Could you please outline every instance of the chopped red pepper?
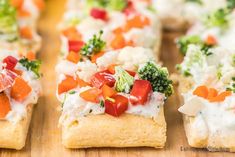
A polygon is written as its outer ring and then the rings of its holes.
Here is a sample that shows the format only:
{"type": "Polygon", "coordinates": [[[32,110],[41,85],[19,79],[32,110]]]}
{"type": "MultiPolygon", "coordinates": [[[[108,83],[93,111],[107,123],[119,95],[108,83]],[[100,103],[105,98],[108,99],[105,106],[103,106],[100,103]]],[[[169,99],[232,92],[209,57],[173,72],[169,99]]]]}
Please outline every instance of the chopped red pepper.
{"type": "Polygon", "coordinates": [[[117,117],[119,116],[127,110],[128,106],[128,99],[125,97],[121,95],[115,95],[109,99],[106,99],[105,102],[105,113],[109,114],[113,116],[117,117]]]}
{"type": "Polygon", "coordinates": [[[150,82],[146,80],[136,80],[134,83],[133,87],[130,93],[130,101],[133,105],[140,104],[144,105],[148,99],[149,93],[152,92],[152,87],[150,82]]]}
{"type": "Polygon", "coordinates": [[[80,97],[87,101],[95,103],[98,103],[99,101],[99,96],[100,96],[102,92],[100,89],[94,88],[90,88],[92,89],[89,89],[81,93],[80,92],[80,97]]]}
{"type": "Polygon", "coordinates": [[[100,88],[105,84],[111,87],[113,87],[115,83],[115,79],[112,75],[108,70],[106,70],[104,71],[98,72],[92,76],[91,81],[92,86],[97,87],[95,88],[100,88]]]}
{"type": "Polygon", "coordinates": [[[96,19],[104,20],[104,22],[107,18],[107,13],[104,9],[94,8],[93,8],[90,13],[91,16],[96,19]]]}
{"type": "Polygon", "coordinates": [[[128,1],[128,5],[127,6],[124,10],[125,15],[128,16],[133,14],[137,12],[136,11],[135,9],[132,1],[128,1]]]}
{"type": "Polygon", "coordinates": [[[13,70],[15,67],[18,61],[15,57],[9,56],[7,57],[3,60],[3,64],[4,63],[8,64],[6,65],[6,69],[11,70],[13,70]]]}
{"type": "Polygon", "coordinates": [[[68,43],[69,51],[79,52],[84,45],[84,42],[83,41],[69,40],[68,43]]]}
{"type": "Polygon", "coordinates": [[[136,74],[136,72],[132,71],[126,70],[130,75],[134,77],[136,74]]]}

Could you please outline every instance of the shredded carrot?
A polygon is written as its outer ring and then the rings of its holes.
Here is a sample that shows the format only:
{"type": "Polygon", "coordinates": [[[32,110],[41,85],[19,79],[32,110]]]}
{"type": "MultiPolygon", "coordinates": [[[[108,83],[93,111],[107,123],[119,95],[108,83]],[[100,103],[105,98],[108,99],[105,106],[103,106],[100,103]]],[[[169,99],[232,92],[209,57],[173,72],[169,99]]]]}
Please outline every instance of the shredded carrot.
{"type": "Polygon", "coordinates": [[[118,65],[116,64],[113,64],[109,65],[107,69],[108,69],[108,70],[111,74],[115,74],[115,67],[118,65]]]}
{"type": "Polygon", "coordinates": [[[0,93],[0,119],[6,118],[5,117],[11,109],[9,98],[7,97],[5,93],[1,92],[3,93],[0,93]]]}
{"type": "Polygon", "coordinates": [[[28,39],[32,39],[33,37],[32,31],[30,27],[25,26],[25,27],[20,28],[20,33],[21,37],[28,39]]]}
{"type": "Polygon", "coordinates": [[[102,89],[102,94],[104,98],[105,99],[109,97],[111,97],[117,93],[115,90],[107,85],[103,85],[101,89],[102,89]]]}
{"type": "Polygon", "coordinates": [[[125,47],[126,43],[124,36],[121,34],[116,34],[114,38],[111,43],[111,47],[114,49],[119,49],[125,47]]]}
{"type": "Polygon", "coordinates": [[[75,27],[70,27],[62,31],[63,35],[69,39],[67,40],[73,40],[77,41],[82,39],[82,35],[79,33],[75,27]]]}
{"type": "Polygon", "coordinates": [[[23,101],[29,94],[32,90],[32,89],[25,80],[24,81],[21,77],[17,77],[15,80],[15,81],[11,89],[11,97],[16,100],[19,101],[23,101]]]}
{"type": "Polygon", "coordinates": [[[119,27],[113,30],[114,35],[115,34],[122,34],[123,33],[123,29],[120,27],[119,27]]]}
{"type": "Polygon", "coordinates": [[[19,17],[27,17],[31,16],[31,13],[26,10],[22,9],[18,9],[17,14],[19,17]]]}
{"type": "Polygon", "coordinates": [[[77,81],[79,87],[84,87],[89,86],[91,85],[87,82],[86,82],[78,77],[77,77],[76,81],[77,81]]]}
{"type": "Polygon", "coordinates": [[[44,0],[33,0],[34,4],[36,5],[39,10],[43,10],[45,8],[45,4],[44,0]]]}
{"type": "Polygon", "coordinates": [[[102,52],[97,53],[91,57],[91,61],[92,63],[96,63],[96,60],[100,57],[104,55],[106,53],[104,51],[100,51],[102,52]]]}
{"type": "Polygon", "coordinates": [[[23,4],[24,0],[11,0],[10,2],[12,3],[10,4],[16,8],[21,8],[23,4]]]}
{"type": "Polygon", "coordinates": [[[205,100],[208,96],[208,88],[205,86],[201,86],[197,87],[194,91],[193,94],[198,96],[201,97],[205,98],[205,100]]]}
{"type": "Polygon", "coordinates": [[[128,20],[125,26],[124,31],[127,32],[131,29],[134,28],[143,28],[148,25],[150,25],[150,20],[146,17],[140,16],[136,16],[128,20]]]}
{"type": "Polygon", "coordinates": [[[36,59],[35,53],[31,51],[30,51],[26,54],[26,58],[27,58],[31,61],[36,59]]]}
{"type": "Polygon", "coordinates": [[[231,96],[232,92],[230,91],[225,91],[219,94],[215,97],[210,99],[209,101],[212,102],[220,102],[224,101],[227,96],[231,96]]]}
{"type": "Polygon", "coordinates": [[[99,96],[101,95],[102,91],[100,89],[96,88],[92,88],[90,89],[89,89],[81,93],[80,92],[80,97],[87,101],[95,103],[99,103],[99,96]]]}
{"type": "Polygon", "coordinates": [[[80,57],[79,53],[77,53],[73,51],[69,52],[69,53],[66,58],[68,61],[75,63],[75,64],[79,62],[80,58],[80,57]]]}
{"type": "Polygon", "coordinates": [[[77,87],[78,83],[72,76],[66,76],[66,77],[58,86],[58,94],[61,94],[77,87]]]}
{"type": "Polygon", "coordinates": [[[209,45],[216,45],[217,43],[217,41],[215,37],[211,35],[208,35],[207,39],[206,40],[206,44],[209,45]]]}
{"type": "Polygon", "coordinates": [[[212,99],[218,95],[218,91],[214,88],[209,88],[208,93],[207,99],[209,100],[212,99]]]}

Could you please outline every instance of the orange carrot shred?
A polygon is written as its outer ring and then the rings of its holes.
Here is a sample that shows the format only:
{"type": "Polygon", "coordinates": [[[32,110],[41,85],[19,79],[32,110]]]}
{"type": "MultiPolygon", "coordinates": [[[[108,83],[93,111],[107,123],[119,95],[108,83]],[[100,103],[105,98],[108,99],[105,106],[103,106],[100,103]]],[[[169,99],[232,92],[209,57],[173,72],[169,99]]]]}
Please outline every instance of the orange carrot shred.
{"type": "Polygon", "coordinates": [[[194,90],[193,95],[198,95],[196,96],[202,97],[206,99],[208,95],[208,88],[205,86],[200,86],[198,87],[194,90]]]}
{"type": "Polygon", "coordinates": [[[9,98],[7,97],[5,93],[1,92],[3,93],[0,93],[0,119],[6,118],[5,117],[11,109],[9,98]]]}
{"type": "Polygon", "coordinates": [[[80,58],[80,57],[79,53],[77,53],[73,51],[69,52],[69,53],[66,58],[68,61],[75,63],[75,64],[79,62],[80,58]]]}

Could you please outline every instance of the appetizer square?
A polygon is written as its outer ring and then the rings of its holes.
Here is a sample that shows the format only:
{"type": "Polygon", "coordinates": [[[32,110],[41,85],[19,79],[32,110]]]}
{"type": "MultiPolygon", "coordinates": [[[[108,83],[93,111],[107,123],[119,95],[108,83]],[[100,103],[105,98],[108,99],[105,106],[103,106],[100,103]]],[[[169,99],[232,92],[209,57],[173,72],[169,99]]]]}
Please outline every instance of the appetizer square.
{"type": "Polygon", "coordinates": [[[68,52],[68,47],[74,47],[73,51],[78,49],[91,38],[94,34],[98,34],[100,30],[103,30],[103,34],[102,39],[106,42],[106,46],[107,50],[114,49],[119,49],[128,46],[138,46],[152,49],[157,55],[158,57],[161,40],[161,25],[159,20],[154,10],[151,9],[151,3],[146,1],[139,0],[134,2],[125,0],[118,1],[112,0],[103,5],[102,1],[91,0],[87,1],[81,1],[73,0],[68,2],[70,5],[69,10],[67,10],[59,27],[61,31],[62,47],[62,54],[67,56],[68,52]]]}
{"type": "Polygon", "coordinates": [[[5,53],[5,58],[1,59],[0,66],[0,148],[9,148],[18,150],[24,147],[28,129],[30,123],[32,111],[33,109],[33,105],[36,104],[41,92],[41,88],[39,80],[40,75],[38,71],[39,70],[40,62],[35,60],[31,61],[26,58],[16,58],[5,53]]]}
{"type": "Polygon", "coordinates": [[[210,151],[226,151],[235,152],[235,140],[234,142],[235,134],[235,87],[235,53],[225,48],[219,47],[214,48],[202,49],[201,45],[189,45],[183,62],[178,67],[181,73],[181,78],[179,81],[179,91],[182,95],[182,106],[178,109],[184,116],[184,122],[186,135],[190,146],[198,148],[206,148],[210,151]]]}
{"type": "Polygon", "coordinates": [[[116,50],[104,51],[105,48],[99,45],[104,42],[95,36],[93,38],[93,42],[88,42],[80,51],[75,53],[71,51],[68,56],[61,60],[57,65],[56,70],[59,75],[58,80],[57,96],[62,105],[62,114],[60,118],[60,124],[62,127],[62,141],[64,146],[68,148],[108,147],[132,147],[143,146],[160,148],[164,147],[166,139],[166,126],[163,109],[164,102],[168,96],[172,95],[172,83],[168,78],[168,73],[167,69],[161,67],[155,63],[154,59],[153,50],[140,47],[126,47],[116,50]],[[103,53],[97,57],[93,57],[100,53],[103,53]]]}

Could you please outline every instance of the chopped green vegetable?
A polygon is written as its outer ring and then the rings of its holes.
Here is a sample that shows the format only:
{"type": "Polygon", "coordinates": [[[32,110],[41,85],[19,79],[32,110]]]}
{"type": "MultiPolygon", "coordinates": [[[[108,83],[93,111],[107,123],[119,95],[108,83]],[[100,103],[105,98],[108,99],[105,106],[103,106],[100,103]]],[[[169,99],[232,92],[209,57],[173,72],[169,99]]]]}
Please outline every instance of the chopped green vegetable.
{"type": "Polygon", "coordinates": [[[100,102],[100,105],[103,109],[104,105],[104,101],[102,99],[100,102]]]}
{"type": "Polygon", "coordinates": [[[128,2],[127,0],[87,0],[87,3],[89,8],[98,7],[107,9],[112,10],[120,11],[124,10],[127,6],[128,2]]]}
{"type": "Polygon", "coordinates": [[[98,36],[96,35],[94,35],[92,39],[91,39],[85,44],[81,50],[81,52],[80,52],[82,56],[84,56],[90,59],[90,57],[94,54],[98,53],[98,52],[102,51],[105,46],[106,43],[101,39],[101,37],[103,33],[103,31],[100,31],[98,36]]]}
{"type": "Polygon", "coordinates": [[[235,93],[235,77],[233,77],[232,80],[231,85],[228,87],[227,88],[228,91],[233,91],[231,92],[235,93]]]}
{"type": "Polygon", "coordinates": [[[134,77],[133,77],[127,72],[122,68],[120,66],[116,66],[115,69],[115,79],[116,77],[115,87],[116,91],[121,92],[129,93],[132,86],[134,82],[134,77]]]}
{"type": "Polygon", "coordinates": [[[166,97],[170,97],[168,96],[172,95],[173,91],[172,81],[170,80],[169,79],[169,74],[166,68],[163,68],[157,65],[152,61],[150,61],[146,63],[138,69],[138,74],[140,78],[146,80],[150,81],[153,89],[153,91],[158,91],[156,92],[164,93],[166,97]]]}
{"type": "Polygon", "coordinates": [[[231,10],[235,8],[235,0],[227,0],[227,5],[228,9],[232,9],[231,10]]]}
{"type": "Polygon", "coordinates": [[[230,14],[230,10],[226,8],[227,9],[222,8],[220,9],[219,9],[213,12],[207,16],[204,22],[205,22],[206,26],[210,28],[211,27],[219,27],[223,29],[227,28],[229,24],[229,22],[228,15],[230,14]]]}
{"type": "Polygon", "coordinates": [[[70,92],[68,93],[72,95],[76,93],[76,91],[70,91],[70,92]]]}
{"type": "Polygon", "coordinates": [[[191,2],[195,3],[202,4],[202,1],[200,0],[184,0],[187,2],[191,2]]]}
{"type": "Polygon", "coordinates": [[[18,28],[16,16],[16,9],[12,6],[10,4],[9,0],[0,0],[0,33],[1,39],[3,39],[10,42],[17,40],[18,36],[18,28]]]}
{"type": "Polygon", "coordinates": [[[27,58],[23,58],[19,60],[19,63],[23,66],[28,70],[33,72],[37,77],[38,78],[41,76],[39,72],[40,67],[41,63],[41,61],[37,60],[33,61],[29,61],[27,58]]]}
{"type": "Polygon", "coordinates": [[[177,41],[177,45],[180,50],[180,52],[184,55],[186,55],[187,49],[188,51],[188,47],[190,44],[194,44],[200,46],[202,51],[208,56],[212,54],[210,51],[210,48],[214,46],[212,45],[208,45],[204,42],[202,40],[198,35],[194,35],[190,36],[184,36],[178,39],[177,41]]]}
{"type": "Polygon", "coordinates": [[[219,64],[217,68],[217,78],[219,81],[222,77],[222,69],[223,65],[221,64],[219,64]]]}

